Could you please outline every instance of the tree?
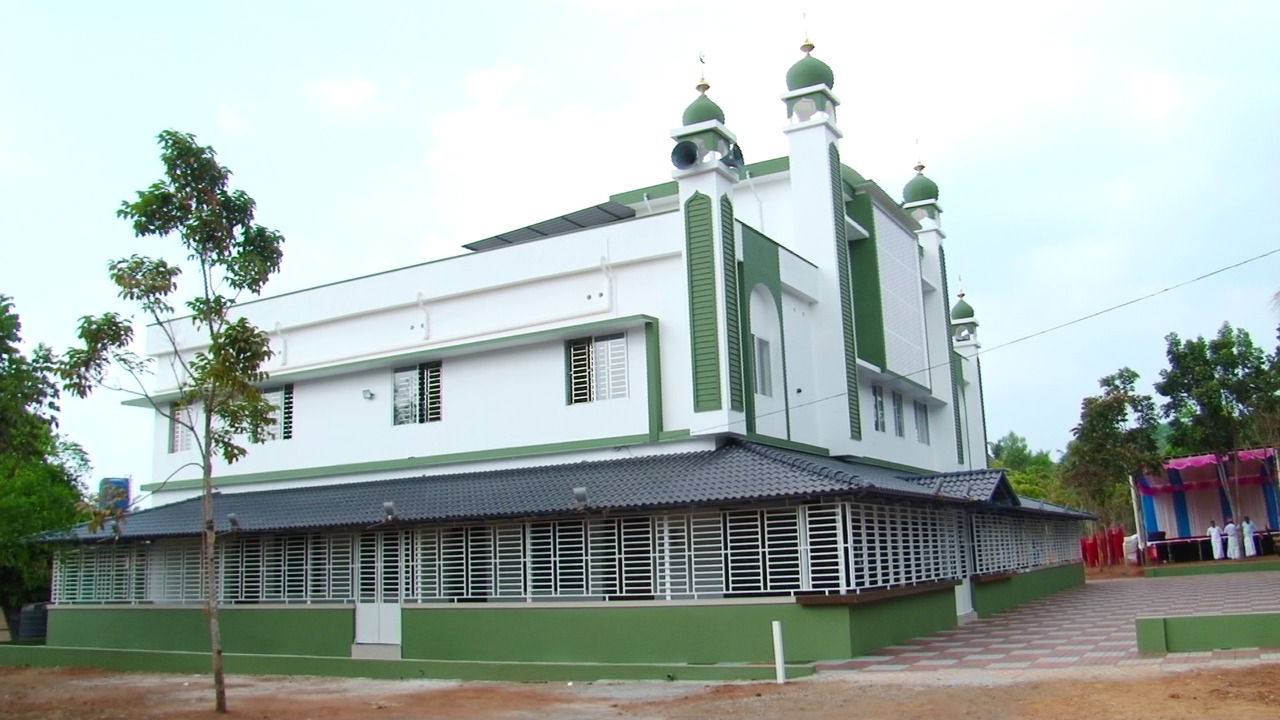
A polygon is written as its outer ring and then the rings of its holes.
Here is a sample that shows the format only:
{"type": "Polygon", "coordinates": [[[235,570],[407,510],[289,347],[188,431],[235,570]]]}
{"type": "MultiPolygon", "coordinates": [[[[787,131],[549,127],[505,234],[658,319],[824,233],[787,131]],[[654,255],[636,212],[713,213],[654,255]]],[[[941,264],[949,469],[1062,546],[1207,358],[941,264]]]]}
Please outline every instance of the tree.
{"type": "Polygon", "coordinates": [[[991,467],[1006,469],[1009,480],[1019,495],[1066,505],[1076,504],[1077,500],[1063,483],[1059,466],[1045,450],[1031,451],[1025,438],[1012,431],[990,445],[991,467]]]}
{"type": "Polygon", "coordinates": [[[1105,524],[1113,524],[1128,519],[1131,507],[1130,478],[1133,474],[1162,466],[1156,440],[1158,420],[1155,403],[1150,396],[1138,393],[1135,388],[1139,375],[1129,367],[1100,379],[1101,395],[1088,397],[1082,401],[1080,422],[1073,430],[1074,437],[1063,459],[1064,481],[1105,524]]]}
{"type": "Polygon", "coordinates": [[[258,386],[268,378],[262,366],[273,356],[267,335],[235,311],[241,295],[258,295],[281,264],[283,236],[254,222],[256,202],[243,191],[228,189],[231,172],[219,164],[213,148],[197,144],[195,136],[167,129],[158,136],[166,176],[121,205],[116,215],[131,222],[136,236],[162,238],[176,235],[197,278],[194,296],[182,303],[190,315],[176,318],[175,305],[182,268],[163,259],[136,255],[110,262],[110,274],[120,297],[137,305],[163,339],[168,354],[161,381],[173,383],[163,402],[145,388],[142,378],[154,365],[131,351],[132,323],[115,312],[82,318],[78,329],[82,345],[67,351],[62,369],[66,389],[82,396],[108,382],[112,368],[120,368],[136,381],[138,390],[163,417],[191,432],[202,480],[202,595],[208,619],[216,712],[226,713],[226,696],[218,612],[216,538],[213,514],[213,482],[215,457],[232,464],[246,453],[237,436],[259,438],[274,421],[274,406],[263,398],[258,386]]]}
{"type": "Polygon", "coordinates": [[[1219,468],[1219,474],[1233,507],[1239,508],[1239,461],[1234,459],[1232,451],[1255,444],[1274,440],[1271,428],[1276,411],[1278,385],[1275,355],[1269,356],[1254,344],[1248,332],[1224,322],[1216,337],[1207,340],[1202,336],[1184,341],[1175,332],[1166,336],[1169,367],[1161,372],[1161,380],[1155,384],[1156,391],[1167,399],[1162,409],[1170,425],[1172,446],[1181,453],[1208,452],[1232,459],[1226,472],[1219,468]]]}
{"type": "Polygon", "coordinates": [[[80,519],[79,505],[81,498],[79,480],[88,473],[88,459],[78,445],[59,439],[55,431],[58,392],[54,372],[54,357],[47,346],[37,346],[28,358],[20,351],[21,324],[10,297],[0,295],[0,609],[9,617],[24,603],[48,599],[51,553],[48,543],[36,541],[42,533],[69,527],[80,519]]]}

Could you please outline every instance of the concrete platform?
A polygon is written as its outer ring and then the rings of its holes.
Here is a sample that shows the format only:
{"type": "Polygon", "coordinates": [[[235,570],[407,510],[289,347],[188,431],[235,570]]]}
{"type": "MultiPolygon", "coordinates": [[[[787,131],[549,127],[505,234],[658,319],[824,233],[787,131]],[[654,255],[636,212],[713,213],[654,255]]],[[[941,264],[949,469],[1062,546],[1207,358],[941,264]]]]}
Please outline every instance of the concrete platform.
{"type": "Polygon", "coordinates": [[[906,671],[935,671],[951,668],[977,668],[1010,670],[1141,665],[1199,665],[1219,661],[1280,660],[1280,648],[1270,647],[1178,653],[1159,656],[1139,655],[1135,619],[1152,615],[1225,614],[1280,612],[1280,571],[1267,570],[1258,572],[1176,577],[1096,580],[994,616],[902,644],[880,649],[876,654],[846,660],[817,663],[816,670],[853,670],[865,672],[906,671]]]}

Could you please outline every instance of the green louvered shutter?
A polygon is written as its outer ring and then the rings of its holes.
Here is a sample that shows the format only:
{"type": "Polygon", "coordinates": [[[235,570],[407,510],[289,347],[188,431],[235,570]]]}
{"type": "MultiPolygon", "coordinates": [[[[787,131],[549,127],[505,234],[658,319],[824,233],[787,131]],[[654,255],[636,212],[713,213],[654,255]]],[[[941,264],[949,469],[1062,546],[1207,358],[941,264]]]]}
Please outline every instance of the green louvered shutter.
{"type": "Polygon", "coordinates": [[[719,362],[717,322],[717,290],[715,264],[716,243],[711,199],[703,193],[695,193],[685,204],[686,238],[686,254],[688,275],[694,404],[695,412],[717,410],[722,407],[719,362]]]}

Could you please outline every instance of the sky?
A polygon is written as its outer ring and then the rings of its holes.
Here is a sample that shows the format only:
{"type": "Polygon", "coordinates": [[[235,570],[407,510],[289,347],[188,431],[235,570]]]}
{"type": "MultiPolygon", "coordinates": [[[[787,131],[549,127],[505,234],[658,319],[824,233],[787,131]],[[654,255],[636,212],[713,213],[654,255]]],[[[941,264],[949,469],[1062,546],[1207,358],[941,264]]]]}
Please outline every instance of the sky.
{"type": "MultiPolygon", "coordinates": [[[[236,173],[232,183],[258,200],[258,220],[285,235],[283,268],[265,291],[270,295],[457,254],[462,244],[605,201],[610,194],[670,180],[670,136],[703,71],[750,163],[785,154],[784,77],[807,33],[835,74],[844,161],[898,198],[918,158],[939,186],[952,290],[962,287],[978,315],[989,439],[1017,431],[1037,450],[1062,451],[1098,378],[1129,365],[1148,389],[1165,365],[1165,335],[1212,335],[1225,320],[1245,329],[1266,349],[1274,348],[1280,263],[1280,245],[1280,42],[1280,3],[1164,1],[792,3],[559,0],[453,3],[399,2],[65,2],[0,0],[0,293],[14,297],[26,342],[68,347],[79,317],[111,310],[132,314],[107,280],[107,261],[137,253],[179,257],[177,241],[138,240],[114,210],[162,175],[154,136],[168,127],[193,133],[236,173]],[[1152,297],[1059,329],[1052,328],[1155,293],[1152,297]]],[[[121,406],[121,394],[101,391],[86,400],[63,398],[59,429],[89,451],[96,477],[127,476],[150,483],[151,423],[148,411],[121,406]]]]}

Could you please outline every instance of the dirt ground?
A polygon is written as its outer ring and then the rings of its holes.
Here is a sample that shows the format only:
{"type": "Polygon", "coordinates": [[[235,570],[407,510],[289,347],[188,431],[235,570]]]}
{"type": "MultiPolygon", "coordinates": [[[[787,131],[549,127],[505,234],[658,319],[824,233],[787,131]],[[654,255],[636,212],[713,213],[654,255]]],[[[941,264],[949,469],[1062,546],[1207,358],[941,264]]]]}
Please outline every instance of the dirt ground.
{"type": "MultiPolygon", "coordinates": [[[[961,718],[1085,720],[1164,720],[1220,718],[1263,718],[1280,716],[1280,664],[1270,663],[1173,672],[1153,666],[1126,668],[1121,678],[1107,679],[1121,671],[1025,671],[854,673],[833,672],[783,685],[763,683],[624,682],[523,684],[434,681],[376,681],[305,677],[231,677],[229,681],[229,718],[260,720],[341,720],[367,717],[382,720],[608,720],[695,720],[721,718],[784,718],[802,720],[874,718],[961,718]]],[[[205,676],[148,674],[60,668],[0,667],[0,715],[8,720],[187,720],[215,718],[209,682],[205,676]]]]}
{"type": "MultiPolygon", "coordinates": [[[[382,681],[303,677],[229,677],[229,716],[214,714],[209,680],[205,676],[128,673],[68,668],[0,667],[0,719],[9,720],[210,720],[221,717],[260,720],[341,720],[360,718],[391,720],[705,720],[720,718],[824,720],[943,718],[1066,720],[1159,720],[1280,717],[1280,663],[1220,664],[1180,672],[1153,665],[1029,671],[831,672],[782,685],[770,683],[621,682],[524,684],[435,681],[382,681]]],[[[1088,578],[1140,577],[1139,567],[1088,569],[1088,578]]]]}

